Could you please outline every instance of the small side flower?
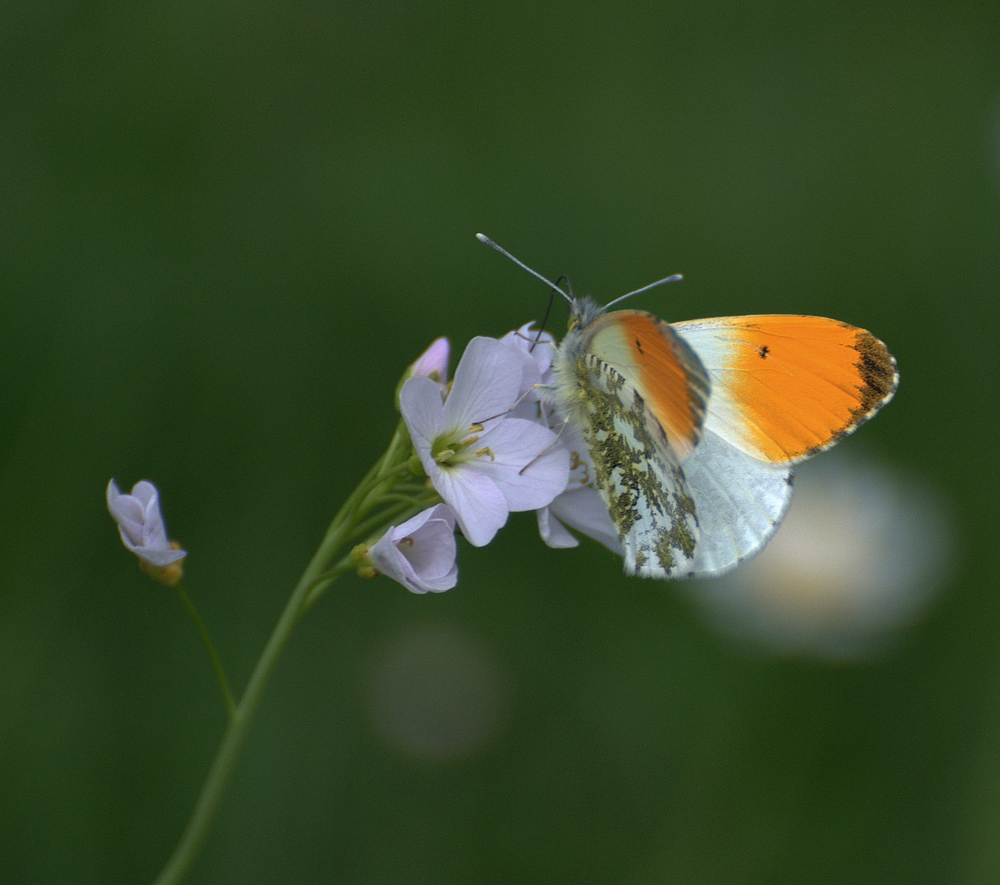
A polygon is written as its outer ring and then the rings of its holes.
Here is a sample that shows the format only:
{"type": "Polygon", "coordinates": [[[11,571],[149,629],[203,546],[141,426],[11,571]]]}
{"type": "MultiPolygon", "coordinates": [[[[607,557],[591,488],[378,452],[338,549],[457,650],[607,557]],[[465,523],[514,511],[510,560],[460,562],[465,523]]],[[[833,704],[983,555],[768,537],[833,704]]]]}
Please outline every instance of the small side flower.
{"type": "Polygon", "coordinates": [[[445,337],[440,337],[433,342],[410,367],[406,378],[418,375],[426,376],[443,385],[447,385],[450,350],[449,340],[445,337]]]}
{"type": "Polygon", "coordinates": [[[183,575],[181,560],[188,554],[174,542],[169,542],[160,508],[158,491],[152,483],[144,480],[134,484],[131,494],[121,494],[113,478],[108,485],[106,493],[107,505],[110,513],[117,523],[123,544],[139,558],[141,568],[157,580],[170,586],[175,585],[183,575]]]}
{"type": "Polygon", "coordinates": [[[442,592],[453,588],[457,584],[458,572],[456,561],[455,517],[446,505],[438,504],[418,514],[399,526],[390,527],[370,549],[365,558],[368,564],[415,593],[442,592]]]}
{"type": "Polygon", "coordinates": [[[450,355],[450,341],[445,337],[439,337],[409,366],[397,386],[395,397],[397,411],[400,407],[400,394],[403,384],[411,378],[419,376],[429,378],[439,386],[443,398],[447,394],[448,384],[448,375],[450,355]]]}

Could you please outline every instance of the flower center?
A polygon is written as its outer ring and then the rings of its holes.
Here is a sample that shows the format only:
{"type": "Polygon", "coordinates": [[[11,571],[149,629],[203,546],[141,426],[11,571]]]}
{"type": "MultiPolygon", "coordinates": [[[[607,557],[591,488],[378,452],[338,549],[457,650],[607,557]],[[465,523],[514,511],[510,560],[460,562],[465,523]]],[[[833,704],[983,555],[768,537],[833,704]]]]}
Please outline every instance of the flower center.
{"type": "Polygon", "coordinates": [[[494,460],[494,455],[489,447],[475,447],[484,428],[482,424],[475,424],[462,431],[452,431],[442,434],[435,439],[431,447],[431,454],[434,459],[442,468],[453,467],[484,457],[494,460]]]}

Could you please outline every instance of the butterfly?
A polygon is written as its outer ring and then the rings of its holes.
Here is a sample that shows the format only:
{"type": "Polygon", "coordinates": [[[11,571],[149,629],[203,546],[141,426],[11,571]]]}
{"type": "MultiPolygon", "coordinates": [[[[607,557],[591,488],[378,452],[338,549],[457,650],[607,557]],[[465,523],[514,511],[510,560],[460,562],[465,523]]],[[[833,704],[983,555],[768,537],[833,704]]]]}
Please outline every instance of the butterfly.
{"type": "Polygon", "coordinates": [[[761,550],[779,526],[791,499],[793,465],[830,447],[862,424],[891,399],[899,383],[896,362],[884,344],[867,331],[833,319],[794,315],[750,315],[670,323],[642,310],[607,310],[621,300],[678,277],[669,277],[601,307],[589,298],[577,299],[540,276],[480,233],[476,236],[561,293],[570,303],[569,327],[553,359],[556,383],[541,393],[583,440],[594,483],[619,534],[626,573],[656,578],[711,577],[726,573],[761,550]]]}

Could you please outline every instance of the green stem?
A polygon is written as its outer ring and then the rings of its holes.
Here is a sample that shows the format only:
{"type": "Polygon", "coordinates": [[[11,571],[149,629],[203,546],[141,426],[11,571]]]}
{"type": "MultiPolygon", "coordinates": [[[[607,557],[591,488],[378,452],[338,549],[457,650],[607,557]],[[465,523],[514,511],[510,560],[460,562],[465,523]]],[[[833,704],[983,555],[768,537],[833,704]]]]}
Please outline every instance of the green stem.
{"type": "MultiPolygon", "coordinates": [[[[429,496],[428,501],[422,502],[409,497],[400,497],[391,507],[387,507],[374,516],[360,523],[353,529],[351,537],[355,539],[370,535],[379,527],[399,524],[424,509],[439,501],[439,498],[429,496]]],[[[386,500],[392,500],[392,496],[386,496],[386,500]]]]}
{"type": "Polygon", "coordinates": [[[175,587],[182,602],[187,609],[195,623],[209,656],[224,698],[229,719],[232,720],[236,711],[236,705],[230,686],[220,659],[211,640],[209,633],[197,609],[182,585],[178,583],[175,587]]]}
{"type": "Polygon", "coordinates": [[[277,623],[251,676],[245,691],[227,728],[188,824],[173,854],[154,885],[169,885],[182,881],[203,843],[219,805],[230,776],[243,745],[269,679],[302,611],[305,600],[314,582],[322,572],[329,557],[325,541],[299,581],[277,623]]]}
{"type": "Polygon", "coordinates": [[[374,492],[389,485],[397,474],[396,454],[409,443],[405,430],[400,424],[388,449],[345,502],[331,524],[319,547],[293,591],[256,665],[244,692],[232,715],[184,833],[154,885],[175,885],[183,879],[201,848],[245,741],[267,684],[296,624],[304,612],[342,572],[338,567],[333,574],[327,571],[335,553],[344,546],[357,522],[377,501],[374,492]]]}
{"type": "Polygon", "coordinates": [[[398,477],[407,475],[409,467],[406,463],[396,465],[389,469],[382,470],[360,501],[358,507],[358,512],[363,514],[371,509],[376,503],[381,502],[388,489],[394,489],[398,482],[398,477]]]}
{"type": "Polygon", "coordinates": [[[338,564],[318,577],[306,598],[303,604],[303,613],[308,610],[339,577],[355,569],[356,565],[348,554],[338,564]]]}

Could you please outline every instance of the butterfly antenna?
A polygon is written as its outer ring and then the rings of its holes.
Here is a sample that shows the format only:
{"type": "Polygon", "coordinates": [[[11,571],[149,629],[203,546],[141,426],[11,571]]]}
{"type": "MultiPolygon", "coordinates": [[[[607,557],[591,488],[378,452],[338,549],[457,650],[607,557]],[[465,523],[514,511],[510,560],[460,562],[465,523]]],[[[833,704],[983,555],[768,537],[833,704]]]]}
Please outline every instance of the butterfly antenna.
{"type": "Polygon", "coordinates": [[[640,294],[658,286],[668,283],[679,281],[683,278],[680,274],[674,274],[616,298],[604,306],[607,309],[620,302],[635,295],[640,294]]]}
{"type": "MultiPolygon", "coordinates": [[[[529,349],[530,354],[538,344],[543,333],[547,327],[548,320],[550,316],[554,299],[554,295],[555,291],[563,292],[557,285],[551,290],[544,315],[539,327],[534,341],[529,349]]],[[[565,280],[569,289],[570,299],[570,303],[573,303],[572,287],[565,275],[558,277],[557,283],[565,280]]]]}
{"type": "Polygon", "coordinates": [[[573,304],[573,298],[559,287],[534,270],[529,267],[510,253],[501,247],[488,237],[481,233],[477,233],[476,238],[481,242],[503,255],[527,272],[546,284],[554,290],[559,292],[569,303],[573,304]]]}

